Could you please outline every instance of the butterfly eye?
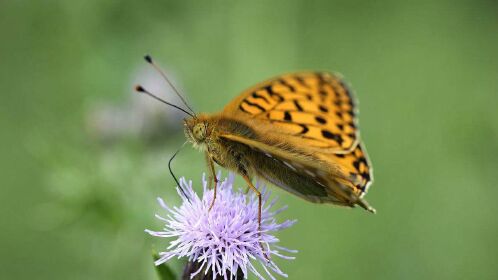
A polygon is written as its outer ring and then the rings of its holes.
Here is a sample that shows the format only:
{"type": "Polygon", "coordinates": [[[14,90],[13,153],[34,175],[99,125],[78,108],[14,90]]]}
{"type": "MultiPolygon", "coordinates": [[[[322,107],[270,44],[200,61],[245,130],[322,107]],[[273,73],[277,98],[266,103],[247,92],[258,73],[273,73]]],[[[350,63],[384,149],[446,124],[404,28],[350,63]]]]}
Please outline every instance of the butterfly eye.
{"type": "Polygon", "coordinates": [[[199,141],[203,141],[205,139],[206,135],[206,126],[202,123],[197,123],[193,128],[192,133],[195,139],[199,141]]]}

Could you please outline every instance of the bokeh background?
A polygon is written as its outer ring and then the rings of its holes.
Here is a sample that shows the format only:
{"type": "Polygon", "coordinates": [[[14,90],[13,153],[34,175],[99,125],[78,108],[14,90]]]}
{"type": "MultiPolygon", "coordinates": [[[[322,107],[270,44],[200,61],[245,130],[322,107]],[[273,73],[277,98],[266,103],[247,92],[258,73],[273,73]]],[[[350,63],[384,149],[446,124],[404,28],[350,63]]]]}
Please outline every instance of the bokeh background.
{"type": "MultiPolygon", "coordinates": [[[[497,197],[498,139],[498,3],[492,0],[390,1],[127,1],[105,0],[70,1],[56,0],[38,1],[0,0],[1,183],[0,192],[0,279],[157,279],[150,251],[163,249],[168,242],[148,237],[142,230],[161,226],[152,216],[159,208],[154,197],[161,196],[171,204],[179,203],[167,165],[168,158],[185,141],[180,126],[182,115],[142,96],[133,95],[132,86],[139,81],[167,99],[174,100],[160,77],[141,58],[146,53],[152,54],[198,111],[216,112],[246,87],[279,73],[305,69],[321,69],[341,72],[353,86],[361,103],[360,125],[375,171],[375,182],[367,197],[379,213],[373,216],[360,209],[351,210],[310,204],[279,190],[274,191],[289,208],[280,218],[297,218],[299,223],[279,235],[282,245],[299,250],[296,261],[278,261],[290,279],[498,279],[498,240],[497,197]]],[[[203,156],[189,147],[178,156],[174,164],[175,172],[199,182],[204,168],[203,156]]],[[[174,261],[171,266],[178,272],[182,262],[174,261]]]]}

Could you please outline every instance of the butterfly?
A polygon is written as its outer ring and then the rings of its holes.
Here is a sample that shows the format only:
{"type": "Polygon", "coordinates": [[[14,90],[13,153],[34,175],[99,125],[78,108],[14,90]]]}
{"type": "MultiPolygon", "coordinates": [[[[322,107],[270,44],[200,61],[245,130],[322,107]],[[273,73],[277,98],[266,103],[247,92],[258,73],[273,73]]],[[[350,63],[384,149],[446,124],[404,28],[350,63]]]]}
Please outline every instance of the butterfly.
{"type": "MultiPolygon", "coordinates": [[[[298,72],[278,76],[258,84],[246,90],[228,104],[221,112],[214,114],[195,114],[182,97],[180,97],[190,111],[161,100],[189,115],[184,121],[185,137],[199,150],[204,153],[211,179],[214,183],[214,196],[209,209],[214,205],[216,198],[216,186],[218,182],[215,172],[215,163],[240,175],[259,198],[259,214],[261,211],[261,194],[251,181],[255,178],[262,179],[308,201],[315,203],[329,203],[340,206],[351,207],[359,206],[375,214],[374,210],[363,197],[373,181],[372,168],[365,149],[359,137],[356,103],[352,92],[339,75],[325,72],[298,72]]],[[[146,55],[146,60],[159,70],[171,86],[176,90],[159,68],[146,55]]],[[[136,90],[159,99],[139,85],[136,90]]],[[[261,213],[258,219],[261,224],[261,213]]]]}

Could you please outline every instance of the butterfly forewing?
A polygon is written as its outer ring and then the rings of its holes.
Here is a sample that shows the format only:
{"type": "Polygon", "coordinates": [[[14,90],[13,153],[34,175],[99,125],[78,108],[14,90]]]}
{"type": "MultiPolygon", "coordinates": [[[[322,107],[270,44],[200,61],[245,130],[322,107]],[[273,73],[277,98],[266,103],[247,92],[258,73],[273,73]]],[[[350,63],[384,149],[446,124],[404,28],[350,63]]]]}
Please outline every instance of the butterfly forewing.
{"type": "Polygon", "coordinates": [[[298,139],[307,139],[309,147],[318,148],[320,152],[347,152],[355,147],[358,138],[354,100],[350,91],[343,81],[335,75],[324,73],[302,72],[304,73],[289,74],[268,80],[246,91],[230,105],[226,107],[225,112],[237,115],[269,121],[274,125],[276,133],[284,134],[291,138],[298,139]]]}

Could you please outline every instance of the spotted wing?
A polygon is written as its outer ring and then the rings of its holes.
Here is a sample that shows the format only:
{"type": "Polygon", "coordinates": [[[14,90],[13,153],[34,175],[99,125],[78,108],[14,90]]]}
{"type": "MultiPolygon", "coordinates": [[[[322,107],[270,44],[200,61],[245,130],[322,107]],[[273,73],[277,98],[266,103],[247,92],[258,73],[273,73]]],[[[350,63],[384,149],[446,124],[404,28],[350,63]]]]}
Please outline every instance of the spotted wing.
{"type": "Polygon", "coordinates": [[[245,91],[225,108],[224,113],[244,119],[253,118],[272,123],[275,132],[291,137],[295,141],[304,141],[308,147],[316,149],[326,153],[346,153],[354,149],[358,142],[358,135],[355,103],[352,93],[343,80],[336,75],[324,72],[301,72],[280,76],[261,83],[245,91]]]}
{"type": "Polygon", "coordinates": [[[330,203],[342,206],[348,206],[352,207],[357,204],[369,211],[376,212],[363,197],[372,181],[372,170],[365,151],[361,144],[357,145],[353,151],[345,154],[327,154],[310,152],[304,147],[296,147],[272,138],[269,134],[263,141],[232,134],[223,134],[222,138],[244,144],[254,150],[258,166],[254,167],[254,174],[306,200],[317,203],[330,203]]]}
{"type": "Polygon", "coordinates": [[[319,157],[329,164],[334,165],[340,170],[339,173],[345,175],[345,178],[336,178],[338,182],[347,187],[352,189],[356,196],[363,197],[366,193],[373,180],[373,171],[365,149],[361,143],[356,146],[354,150],[346,154],[323,154],[319,157]]]}

